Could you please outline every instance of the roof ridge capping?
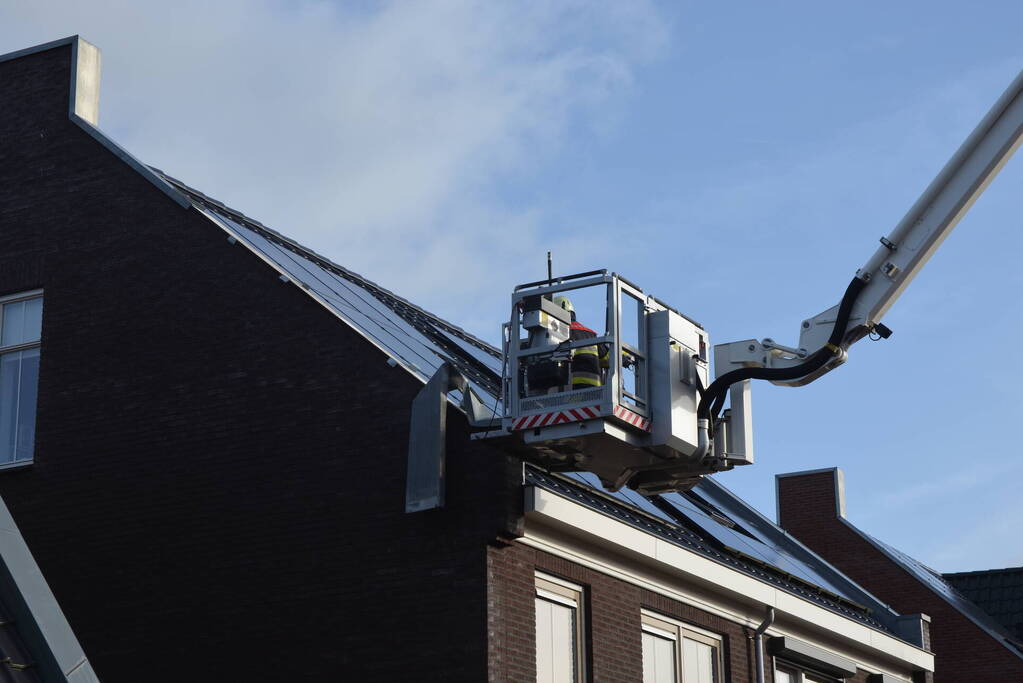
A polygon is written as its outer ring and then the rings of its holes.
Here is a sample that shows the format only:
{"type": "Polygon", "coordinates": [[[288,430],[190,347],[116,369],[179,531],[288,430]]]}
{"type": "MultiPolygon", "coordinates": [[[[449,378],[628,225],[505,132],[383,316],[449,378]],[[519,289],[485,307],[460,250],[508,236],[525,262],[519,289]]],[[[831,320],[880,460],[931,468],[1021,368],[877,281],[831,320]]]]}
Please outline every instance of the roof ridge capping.
{"type": "Polygon", "coordinates": [[[68,109],[68,118],[103,146],[184,209],[192,205],[183,195],[153,172],[145,165],[115,142],[98,128],[101,73],[101,52],[97,46],[75,34],[71,36],[0,55],[0,63],[30,56],[58,48],[69,47],[71,52],[68,109]]]}

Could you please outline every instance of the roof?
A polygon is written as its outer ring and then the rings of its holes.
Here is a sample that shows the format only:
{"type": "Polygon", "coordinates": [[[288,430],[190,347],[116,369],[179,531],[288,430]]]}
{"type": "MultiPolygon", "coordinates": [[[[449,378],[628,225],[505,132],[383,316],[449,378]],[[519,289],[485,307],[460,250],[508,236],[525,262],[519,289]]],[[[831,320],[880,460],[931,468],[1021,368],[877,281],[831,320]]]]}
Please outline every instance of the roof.
{"type": "MultiPolygon", "coordinates": [[[[606,513],[610,511],[621,520],[857,621],[894,634],[895,612],[711,478],[705,478],[693,491],[645,497],[627,488],[608,494],[594,475],[586,473],[551,474],[529,466],[528,483],[551,490],[606,513]]],[[[500,350],[392,292],[330,260],[157,169],[149,167],[160,178],[187,197],[199,212],[296,285],[425,383],[446,360],[464,375],[481,399],[496,410],[503,371],[500,350]]]]}
{"type": "Polygon", "coordinates": [[[626,487],[614,493],[602,490],[596,476],[589,473],[549,473],[532,466],[526,466],[526,483],[549,490],[611,517],[844,616],[899,637],[894,623],[898,614],[709,477],[705,477],[690,493],[644,496],[626,487]]]}
{"type": "Polygon", "coordinates": [[[1004,627],[1018,642],[1023,643],[1023,567],[942,574],[944,580],[952,585],[959,592],[1004,627]]]}
{"type": "MultiPolygon", "coordinates": [[[[156,175],[184,194],[200,212],[274,268],[284,277],[297,285],[399,364],[426,383],[445,360],[466,377],[478,396],[493,409],[500,390],[502,372],[500,351],[486,342],[341,265],[337,264],[258,222],[154,168],[150,168],[156,175]]],[[[459,398],[458,392],[451,392],[456,405],[459,398]]]]}
{"type": "Polygon", "coordinates": [[[1023,658],[1023,642],[983,609],[963,595],[955,586],[938,572],[905,553],[867,534],[842,518],[847,525],[895,563],[919,581],[1006,648],[1017,657],[1023,658]]]}

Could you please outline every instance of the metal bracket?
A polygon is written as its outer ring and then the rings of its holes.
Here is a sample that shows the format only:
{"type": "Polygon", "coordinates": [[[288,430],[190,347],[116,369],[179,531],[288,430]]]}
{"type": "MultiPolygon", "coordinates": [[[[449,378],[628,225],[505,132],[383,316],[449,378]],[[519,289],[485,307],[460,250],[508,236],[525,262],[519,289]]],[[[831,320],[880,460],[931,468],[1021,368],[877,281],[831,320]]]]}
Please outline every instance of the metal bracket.
{"type": "Polygon", "coordinates": [[[410,425],[405,507],[407,513],[443,507],[445,500],[445,456],[447,392],[460,389],[464,394],[470,392],[465,378],[445,361],[417,395],[412,404],[410,425]]]}

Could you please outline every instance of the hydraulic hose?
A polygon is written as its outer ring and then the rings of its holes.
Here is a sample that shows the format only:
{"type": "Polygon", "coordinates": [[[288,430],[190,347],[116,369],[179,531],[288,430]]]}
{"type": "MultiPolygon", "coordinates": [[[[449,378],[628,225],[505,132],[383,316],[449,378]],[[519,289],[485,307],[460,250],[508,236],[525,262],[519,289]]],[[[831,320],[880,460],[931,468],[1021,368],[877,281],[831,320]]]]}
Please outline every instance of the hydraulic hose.
{"type": "Polygon", "coordinates": [[[848,286],[840,303],[835,323],[827,343],[808,357],[803,363],[787,368],[740,368],[726,373],[712,382],[702,396],[697,409],[697,418],[711,420],[716,418],[723,404],[729,387],[738,382],[749,379],[785,380],[798,378],[811,373],[822,367],[841,351],[841,344],[845,335],[854,304],[858,296],[867,283],[865,279],[855,276],[848,286]]]}

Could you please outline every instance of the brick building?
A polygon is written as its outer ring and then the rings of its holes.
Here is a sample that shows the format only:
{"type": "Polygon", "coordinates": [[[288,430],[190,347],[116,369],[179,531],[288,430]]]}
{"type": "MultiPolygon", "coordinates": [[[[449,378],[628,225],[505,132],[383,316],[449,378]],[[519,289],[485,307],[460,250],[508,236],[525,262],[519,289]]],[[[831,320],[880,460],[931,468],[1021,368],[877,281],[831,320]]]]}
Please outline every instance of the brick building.
{"type": "MultiPolygon", "coordinates": [[[[490,345],[132,157],[98,130],[99,50],[75,37],[0,57],[0,324],[0,493],[91,663],[103,683],[147,681],[535,681],[680,681],[704,683],[756,681],[757,643],[767,651],[765,681],[926,681],[933,670],[927,623],[914,606],[893,610],[709,479],[692,492],[645,498],[627,490],[608,495],[588,475],[547,473],[469,437],[469,424],[458,410],[448,410],[444,507],[410,514],[403,507],[411,405],[425,383],[445,363],[467,378],[474,394],[492,405],[500,384],[500,355],[490,345]]],[[[39,680],[70,680],[37,667],[39,680]]]]}
{"type": "Polygon", "coordinates": [[[847,520],[845,512],[844,480],[840,468],[777,475],[778,522],[782,527],[847,575],[897,610],[910,607],[931,616],[932,649],[935,654],[935,682],[940,683],[1002,683],[1008,681],[1023,681],[1023,640],[1012,628],[1023,611],[1023,583],[1020,570],[963,573],[944,576],[902,552],[865,533],[847,520]],[[1003,618],[1002,623],[962,593],[972,590],[985,607],[1003,618]]]}

